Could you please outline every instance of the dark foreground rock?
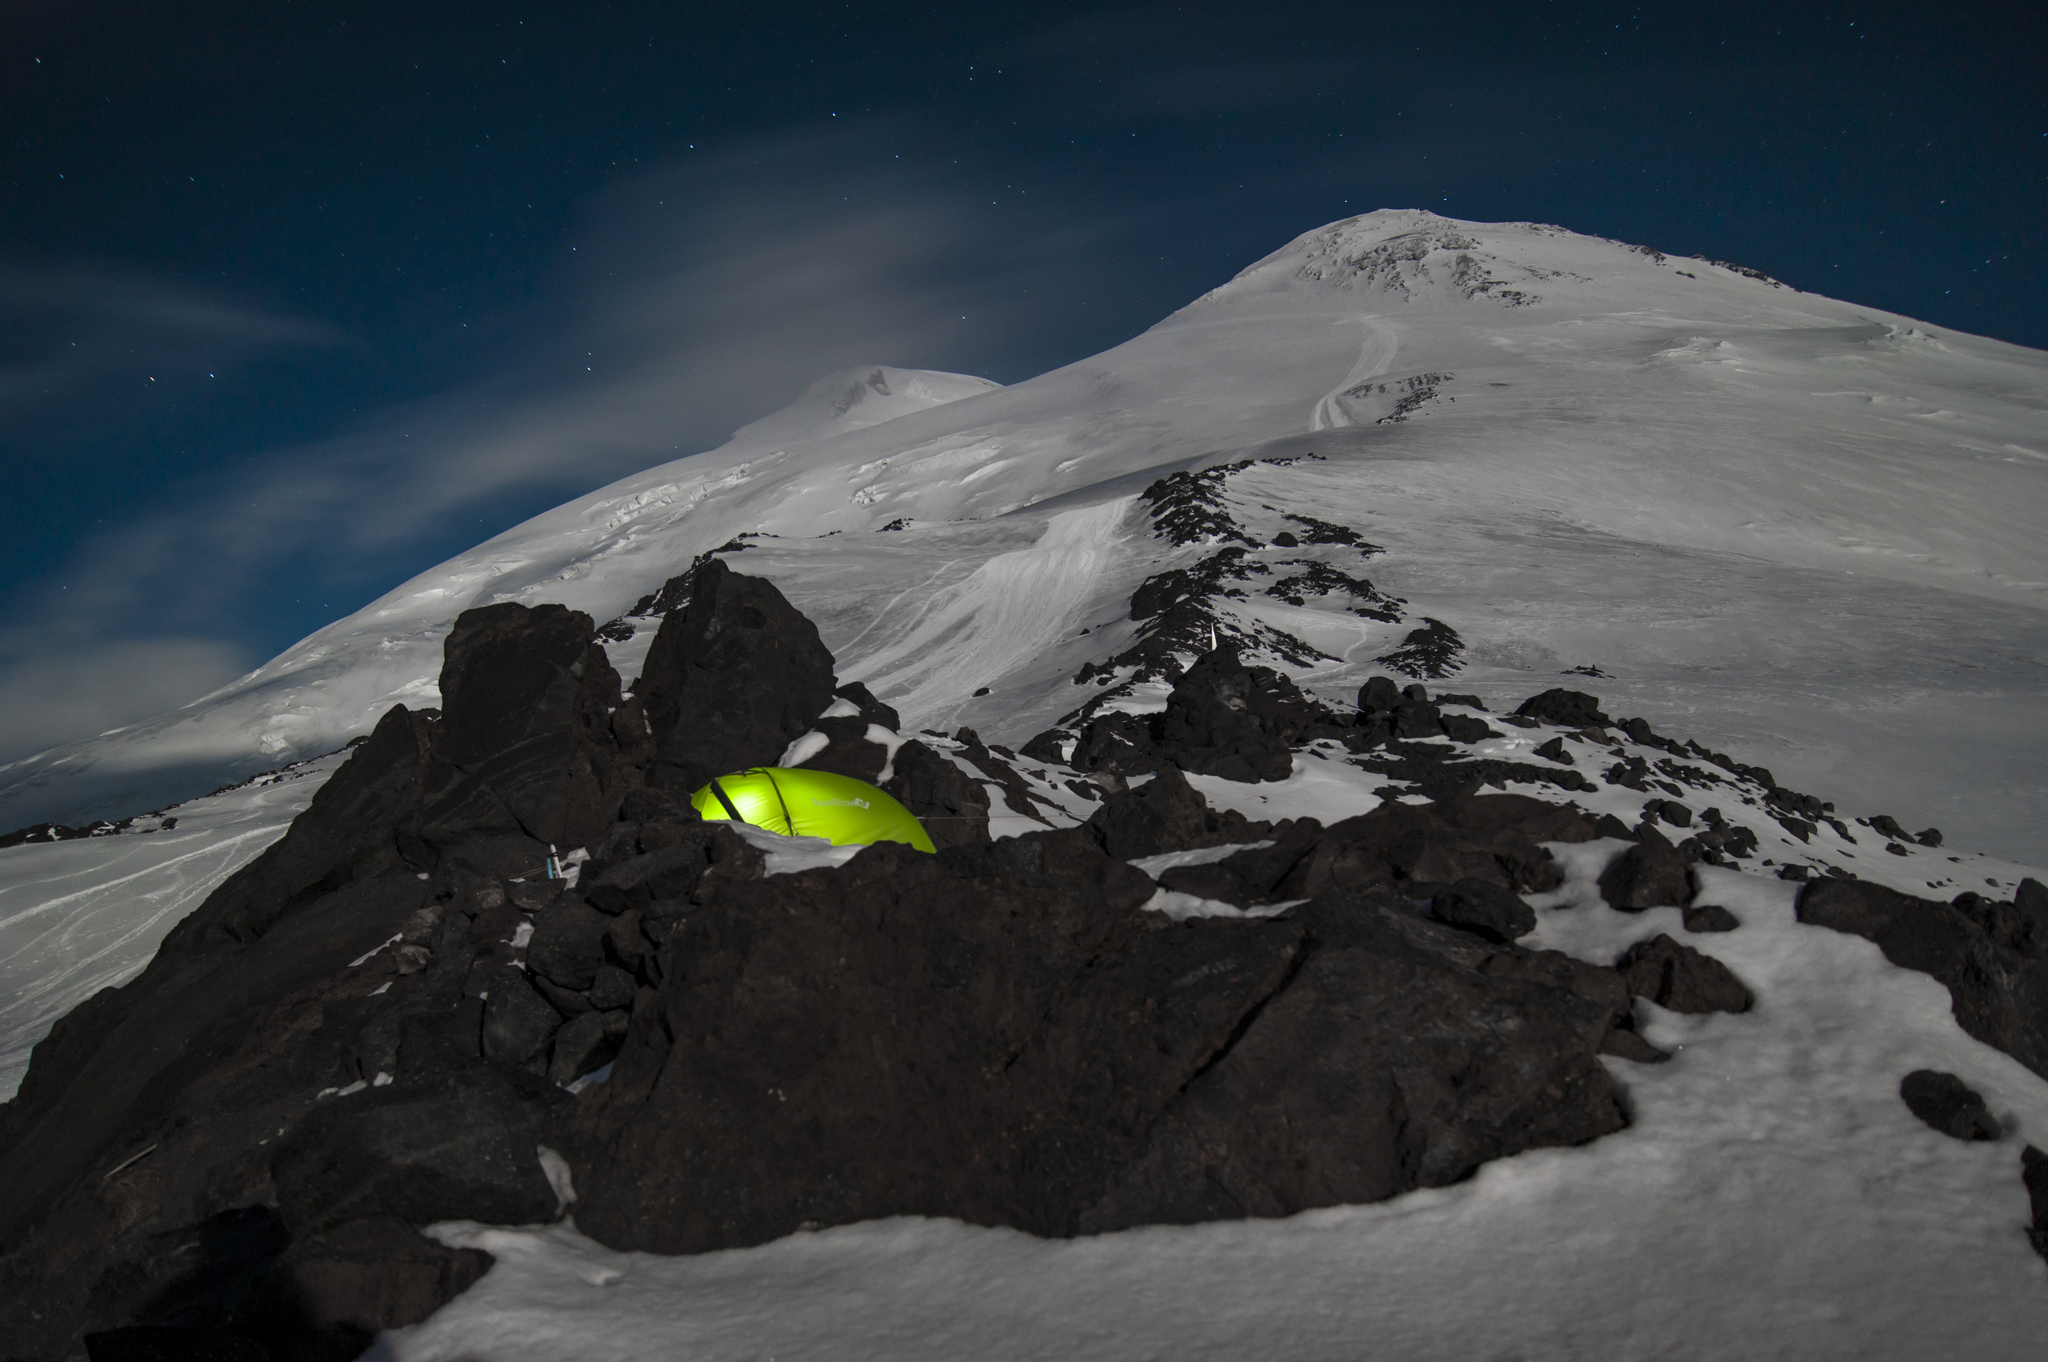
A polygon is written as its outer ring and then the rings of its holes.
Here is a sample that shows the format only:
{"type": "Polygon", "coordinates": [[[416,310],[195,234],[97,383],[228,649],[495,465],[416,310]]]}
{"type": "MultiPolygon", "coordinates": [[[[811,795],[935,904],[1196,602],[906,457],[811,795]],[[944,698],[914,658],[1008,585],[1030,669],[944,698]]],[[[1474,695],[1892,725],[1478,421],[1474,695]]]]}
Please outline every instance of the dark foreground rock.
{"type": "Polygon", "coordinates": [[[677,1253],[765,1241],[801,1227],[900,1214],[944,1215],[1049,1234],[1294,1211],[1460,1180],[1485,1160],[1534,1145],[1584,1142],[1625,1123],[1597,1050],[1613,1020],[1608,1007],[1557,984],[1485,969],[1494,951],[1390,898],[1335,892],[1278,919],[1172,921],[1141,911],[1154,886],[1075,829],[924,856],[890,844],[870,848],[837,872],[807,872],[709,896],[664,948],[664,984],[640,1006],[609,1082],[587,1093],[561,1121],[557,1143],[575,1168],[579,1226],[610,1244],[677,1253]]]}
{"type": "Polygon", "coordinates": [[[1952,903],[1920,899],[1868,882],[1830,878],[1812,881],[1800,892],[1796,912],[1800,921],[1864,937],[1876,943],[1891,963],[1930,974],[1949,989],[1956,1019],[1968,1034],[2013,1056],[2038,1074],[2048,1077],[2048,937],[2018,905],[1966,895],[1952,903]]]}
{"type": "Polygon", "coordinates": [[[2048,1259],[2048,1154],[2029,1144],[2022,1152],[2022,1178],[2029,1196],[2032,1222],[2028,1231],[2029,1242],[2044,1259],[2048,1259]]]}
{"type": "Polygon", "coordinates": [[[768,581],[732,572],[722,560],[714,559],[697,568],[687,606],[666,616],[649,651],[637,694],[658,737],[648,783],[689,793],[714,777],[749,765],[772,764],[788,744],[808,730],[834,698],[833,660],[811,624],[768,581]]]}
{"type": "Polygon", "coordinates": [[[1916,1070],[1906,1075],[1900,1082],[1900,1097],[1913,1114],[1930,1127],[1955,1139],[1966,1141],[1995,1141],[2001,1134],[1999,1123],[1990,1113],[1982,1097],[1955,1075],[1935,1070],[1916,1070]]]}
{"type": "Polygon", "coordinates": [[[1646,825],[1637,830],[1638,842],[1618,856],[1599,877],[1598,888],[1605,902],[1618,909],[1632,912],[1654,907],[1683,905],[1692,895],[1689,869],[1682,854],[1660,833],[1646,825]]]}
{"type": "Polygon", "coordinates": [[[1534,919],[1519,897],[1562,880],[1542,842],[1590,840],[1602,827],[1577,810],[1522,796],[1448,793],[1338,822],[1257,823],[1206,806],[1179,765],[1252,779],[1283,774],[1298,744],[1331,736],[1356,749],[1447,721],[1418,686],[1341,723],[1279,676],[1220,648],[1188,670],[1163,717],[1106,716],[1082,742],[1128,737],[1086,825],[989,842],[989,799],[1045,822],[1011,755],[964,730],[942,747],[901,738],[894,713],[858,687],[839,687],[814,629],[768,584],[709,558],[661,593],[669,606],[633,699],[625,696],[587,616],[555,607],[491,606],[458,619],[445,647],[444,713],[391,710],[282,837],[179,924],[138,979],[89,998],[37,1047],[17,1098],[0,1109],[0,1334],[10,1359],[195,1356],[319,1362],[355,1356],[377,1331],[422,1319],[489,1266],[418,1232],[434,1220],[551,1221],[562,1205],[541,1150],[558,1150],[573,1171],[581,1228],[614,1246],[680,1251],[749,1245],[808,1225],[923,1213],[1060,1235],[1369,1201],[1466,1177],[1489,1158],[1598,1138],[1626,1120],[1600,1054],[1651,1062],[1622,973],[1513,944],[1534,919]],[[763,852],[685,802],[707,775],[776,761],[798,739],[809,761],[880,779],[929,824],[938,855],[884,843],[837,869],[767,877],[763,852]],[[1267,911],[1178,922],[1145,907],[1162,886],[1267,911]],[[1220,846],[1233,854],[1149,877],[1128,860],[1220,846]],[[1128,757],[1153,778],[1129,789],[1113,769],[1128,757]],[[610,1081],[566,1090],[609,1061],[610,1081]]]}
{"type": "Polygon", "coordinates": [[[1661,933],[1651,939],[1629,947],[1614,964],[1631,993],[1679,1013],[1728,1012],[1747,1012],[1754,1002],[1750,992],[1723,963],[1661,933]]]}

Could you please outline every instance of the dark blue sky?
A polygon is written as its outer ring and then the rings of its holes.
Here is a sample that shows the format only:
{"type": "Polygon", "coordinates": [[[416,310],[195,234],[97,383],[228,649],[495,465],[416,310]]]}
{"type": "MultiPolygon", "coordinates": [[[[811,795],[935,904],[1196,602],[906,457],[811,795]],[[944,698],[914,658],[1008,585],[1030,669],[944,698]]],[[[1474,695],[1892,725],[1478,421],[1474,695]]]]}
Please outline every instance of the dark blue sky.
{"type": "Polygon", "coordinates": [[[0,569],[0,759],[185,701],[489,533],[624,473],[718,441],[834,367],[871,362],[954,369],[1012,382],[1116,344],[1306,229],[1368,208],[1418,206],[1473,220],[1528,219],[1757,267],[1794,285],[2031,346],[2047,346],[2048,24],[2037,5],[1997,4],[984,5],[143,3],[44,0],[0,14],[0,454],[10,495],[0,569]]]}

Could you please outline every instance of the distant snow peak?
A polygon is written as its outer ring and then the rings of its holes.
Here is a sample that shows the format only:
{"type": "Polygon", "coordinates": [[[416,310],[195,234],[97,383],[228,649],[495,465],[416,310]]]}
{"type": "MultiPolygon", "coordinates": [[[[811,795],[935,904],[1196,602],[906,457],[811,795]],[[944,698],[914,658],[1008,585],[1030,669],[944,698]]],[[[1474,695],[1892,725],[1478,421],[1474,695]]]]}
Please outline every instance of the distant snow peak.
{"type": "Polygon", "coordinates": [[[974,376],[872,364],[832,372],[811,383],[795,402],[734,432],[730,445],[749,448],[781,449],[868,427],[1000,389],[1002,385],[974,376]]]}
{"type": "Polygon", "coordinates": [[[878,367],[848,387],[833,406],[834,415],[842,417],[866,400],[871,393],[886,397],[892,394],[884,371],[878,367]]]}
{"type": "Polygon", "coordinates": [[[1540,296],[1513,285],[1530,280],[1563,277],[1564,272],[1529,268],[1484,250],[1482,241],[1452,221],[1425,213],[1406,216],[1415,224],[1388,237],[1379,213],[1326,227],[1305,240],[1305,256],[1297,271],[1297,278],[1345,287],[1371,288],[1404,299],[1424,292],[1449,291],[1469,300],[1484,296],[1511,308],[1541,302],[1540,296]]]}

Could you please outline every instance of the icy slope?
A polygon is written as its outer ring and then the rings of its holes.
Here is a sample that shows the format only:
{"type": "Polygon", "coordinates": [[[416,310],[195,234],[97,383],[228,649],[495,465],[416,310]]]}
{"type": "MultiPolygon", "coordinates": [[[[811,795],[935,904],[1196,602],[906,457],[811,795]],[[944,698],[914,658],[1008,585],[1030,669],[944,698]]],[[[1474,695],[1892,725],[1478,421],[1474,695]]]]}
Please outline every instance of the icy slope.
{"type": "MultiPolygon", "coordinates": [[[[1324,598],[1289,605],[1253,582],[1229,611],[1310,645],[1290,671],[1328,698],[1346,698],[1426,618],[1455,630],[1457,689],[1513,702],[1586,665],[1610,707],[1726,750],[1844,808],[1943,828],[1951,845],[2037,865],[2048,804],[2044,598],[2048,550],[2036,528],[2048,495],[2048,356],[1784,288],[1740,272],[1532,224],[1475,224],[1402,211],[1373,213],[1309,233],[1122,347],[1004,390],[975,379],[886,369],[838,373],[719,449],[648,470],[513,528],[314,635],[235,685],[163,718],[0,768],[0,827],[130,814],[338,746],[393,703],[434,704],[441,637],[461,609],[497,600],[560,601],[605,620],[620,616],[696,557],[746,534],[743,569],[773,578],[822,630],[847,679],[865,679],[914,726],[973,725],[993,741],[1020,742],[1090,698],[1071,678],[1131,643],[1130,594],[1148,576],[1213,554],[1216,544],[1164,545],[1131,500],[1163,473],[1238,461],[1320,456],[1236,473],[1229,488],[1271,569],[1308,554],[1405,602],[1398,623],[1359,616],[1324,598]],[[1349,526],[1385,553],[1273,548],[1291,515],[1349,526]]],[[[648,620],[623,620],[612,655],[629,678],[651,634],[648,620]]],[[[56,848],[11,857],[9,885],[56,848]]],[[[139,932],[126,968],[140,968],[155,938],[139,932]]],[[[71,967],[26,957],[27,978],[71,967]]],[[[86,973],[44,998],[82,997],[86,973]]]]}

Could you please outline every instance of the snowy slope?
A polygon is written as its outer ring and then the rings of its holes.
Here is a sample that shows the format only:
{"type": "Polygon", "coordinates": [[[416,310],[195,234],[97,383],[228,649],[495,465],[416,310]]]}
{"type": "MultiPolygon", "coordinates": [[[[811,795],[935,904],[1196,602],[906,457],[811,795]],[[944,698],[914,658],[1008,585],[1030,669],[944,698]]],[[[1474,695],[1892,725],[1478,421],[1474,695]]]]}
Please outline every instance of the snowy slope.
{"type": "MultiPolygon", "coordinates": [[[[1510,703],[1587,664],[1609,709],[1729,751],[1843,807],[1943,828],[1951,845],[2038,865],[2048,799],[2044,601],[2048,551],[2036,529],[2048,471],[2048,356],[1784,288],[1740,272],[1536,225],[1463,223],[1405,210],[1370,214],[1309,233],[1122,347],[1004,390],[968,377],[882,369],[838,373],[721,447],[632,476],[497,536],[307,639],[236,684],[163,718],[0,768],[0,826],[132,813],[336,747],[393,703],[435,704],[441,637],[461,609],[498,600],[560,601],[610,620],[705,551],[752,534],[736,566],[771,577],[820,627],[846,679],[865,679],[915,726],[972,725],[996,741],[1021,741],[1087,698],[1070,678],[1129,642],[1129,593],[1145,576],[1202,554],[1155,540],[1131,498],[1162,473],[1250,458],[1321,457],[1242,471],[1230,489],[1259,535],[1284,529],[1283,511],[1350,525],[1387,551],[1365,565],[1378,587],[1408,601],[1409,623],[1251,596],[1241,613],[1302,637],[1327,658],[1291,668],[1313,690],[1345,699],[1419,616],[1447,621],[1466,642],[1455,688],[1510,703]]],[[[18,953],[49,1007],[122,970],[18,953]]],[[[96,866],[102,841],[24,849],[0,862],[0,885],[26,886],[58,852],[96,866]]],[[[652,623],[632,620],[613,657],[632,677],[652,623]]],[[[125,971],[141,967],[156,936],[131,934],[125,971]]],[[[13,898],[49,916],[33,888],[13,898]]]]}

